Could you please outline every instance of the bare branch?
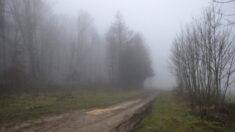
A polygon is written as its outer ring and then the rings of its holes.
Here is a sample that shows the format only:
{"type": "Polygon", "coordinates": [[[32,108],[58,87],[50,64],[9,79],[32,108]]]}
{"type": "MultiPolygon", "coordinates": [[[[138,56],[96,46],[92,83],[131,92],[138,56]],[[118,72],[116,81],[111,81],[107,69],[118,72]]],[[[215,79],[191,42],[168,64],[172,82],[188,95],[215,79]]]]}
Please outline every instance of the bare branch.
{"type": "Polygon", "coordinates": [[[227,17],[234,16],[235,16],[235,13],[231,14],[221,14],[224,16],[229,16],[227,17]]]}
{"type": "Polygon", "coordinates": [[[214,0],[213,1],[213,2],[218,3],[222,3],[223,4],[228,3],[235,2],[235,0],[220,1],[214,0]]]}

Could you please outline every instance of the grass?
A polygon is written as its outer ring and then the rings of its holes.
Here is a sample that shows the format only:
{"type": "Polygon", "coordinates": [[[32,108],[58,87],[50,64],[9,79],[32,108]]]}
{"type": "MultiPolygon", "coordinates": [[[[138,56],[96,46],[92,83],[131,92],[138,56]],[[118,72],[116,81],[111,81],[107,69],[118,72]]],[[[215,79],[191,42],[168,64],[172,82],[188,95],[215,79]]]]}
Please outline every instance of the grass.
{"type": "Polygon", "coordinates": [[[230,124],[224,124],[217,122],[201,120],[195,115],[186,103],[186,101],[178,97],[172,93],[168,92],[169,93],[164,93],[157,97],[154,103],[153,104],[151,112],[146,116],[141,124],[139,132],[234,132],[235,130],[235,122],[234,122],[230,124]]]}
{"type": "Polygon", "coordinates": [[[61,90],[45,92],[46,91],[40,92],[23,92],[15,94],[10,94],[0,95],[0,127],[7,127],[25,122],[25,121],[39,119],[45,117],[76,110],[87,109],[89,108],[103,106],[112,104],[136,95],[140,94],[140,91],[136,91],[106,90],[76,90],[61,90]]]}

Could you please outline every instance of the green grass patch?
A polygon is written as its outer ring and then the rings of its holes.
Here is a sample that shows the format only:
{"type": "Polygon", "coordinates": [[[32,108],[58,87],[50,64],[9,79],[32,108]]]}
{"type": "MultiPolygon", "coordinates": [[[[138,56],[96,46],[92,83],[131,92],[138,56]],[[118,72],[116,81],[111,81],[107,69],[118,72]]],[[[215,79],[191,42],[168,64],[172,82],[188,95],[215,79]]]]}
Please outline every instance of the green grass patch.
{"type": "Polygon", "coordinates": [[[102,106],[109,105],[139,94],[142,92],[140,91],[135,91],[131,90],[127,91],[115,90],[96,90],[92,89],[88,90],[84,89],[77,90],[73,89],[74,90],[58,90],[46,92],[47,91],[39,92],[22,92],[15,94],[10,94],[0,95],[0,127],[7,127],[21,123],[29,120],[33,120],[66,112],[77,110],[85,109],[102,106]]]}
{"type": "Polygon", "coordinates": [[[235,122],[230,124],[224,124],[217,122],[201,120],[195,115],[194,114],[184,99],[177,97],[173,93],[169,92],[165,93],[163,93],[156,98],[155,102],[154,102],[150,113],[146,116],[141,124],[139,132],[234,132],[235,128],[235,122]]]}

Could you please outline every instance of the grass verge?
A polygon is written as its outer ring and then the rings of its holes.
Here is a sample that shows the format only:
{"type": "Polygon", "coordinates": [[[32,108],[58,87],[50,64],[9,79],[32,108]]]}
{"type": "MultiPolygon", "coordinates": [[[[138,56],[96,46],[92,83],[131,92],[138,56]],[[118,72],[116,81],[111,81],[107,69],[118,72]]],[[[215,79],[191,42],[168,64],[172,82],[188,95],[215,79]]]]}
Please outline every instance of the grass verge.
{"type": "Polygon", "coordinates": [[[112,104],[136,95],[140,94],[140,91],[131,91],[105,90],[76,90],[60,90],[45,92],[47,91],[39,92],[24,92],[13,94],[0,95],[0,127],[8,127],[22,123],[29,120],[33,120],[62,113],[76,110],[87,109],[89,108],[103,106],[112,104]]]}
{"type": "Polygon", "coordinates": [[[140,126],[140,128],[139,132],[234,132],[235,128],[235,122],[229,124],[225,124],[217,122],[201,120],[197,116],[193,114],[192,110],[188,106],[186,101],[178,97],[169,91],[158,96],[153,104],[151,112],[145,117],[140,126]]]}

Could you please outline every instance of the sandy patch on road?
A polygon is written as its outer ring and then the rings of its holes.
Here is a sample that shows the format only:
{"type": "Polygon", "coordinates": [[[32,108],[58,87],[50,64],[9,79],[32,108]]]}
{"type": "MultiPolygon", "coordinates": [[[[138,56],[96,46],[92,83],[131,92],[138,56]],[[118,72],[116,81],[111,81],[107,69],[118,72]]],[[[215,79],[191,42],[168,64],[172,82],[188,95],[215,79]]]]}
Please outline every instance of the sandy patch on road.
{"type": "Polygon", "coordinates": [[[101,109],[97,109],[86,112],[86,114],[93,115],[97,115],[104,114],[104,113],[113,111],[118,110],[124,109],[130,106],[131,105],[132,105],[139,102],[141,100],[139,99],[137,100],[131,101],[124,103],[120,105],[107,108],[101,109]]]}

